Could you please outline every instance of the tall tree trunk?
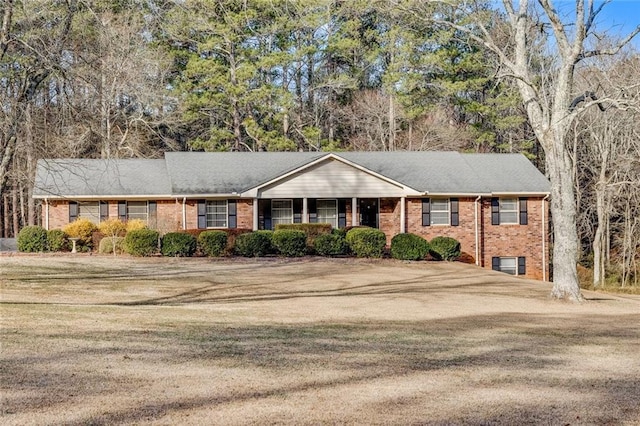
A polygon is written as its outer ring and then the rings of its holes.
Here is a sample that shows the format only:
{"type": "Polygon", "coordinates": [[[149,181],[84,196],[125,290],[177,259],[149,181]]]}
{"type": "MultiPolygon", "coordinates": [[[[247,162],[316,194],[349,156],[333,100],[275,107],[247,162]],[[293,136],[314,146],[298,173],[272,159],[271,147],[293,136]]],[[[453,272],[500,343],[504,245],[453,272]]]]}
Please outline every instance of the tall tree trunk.
{"type": "Polygon", "coordinates": [[[17,237],[19,230],[20,225],[19,220],[18,189],[17,185],[14,184],[12,191],[12,223],[13,227],[12,232],[13,237],[17,237]]]}
{"type": "Polygon", "coordinates": [[[583,301],[579,286],[576,267],[579,253],[578,238],[576,226],[576,211],[574,182],[570,157],[566,149],[552,149],[547,152],[546,162],[547,170],[551,184],[551,194],[550,205],[554,229],[553,264],[553,286],[551,294],[554,298],[576,301],[583,301]]]}

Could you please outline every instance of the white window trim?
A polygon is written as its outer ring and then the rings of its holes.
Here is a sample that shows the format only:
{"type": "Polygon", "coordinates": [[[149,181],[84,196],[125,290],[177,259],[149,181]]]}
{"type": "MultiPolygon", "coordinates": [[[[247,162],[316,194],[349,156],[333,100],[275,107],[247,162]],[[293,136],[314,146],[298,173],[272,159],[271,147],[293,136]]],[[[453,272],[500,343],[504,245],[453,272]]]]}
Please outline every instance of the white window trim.
{"type": "MultiPolygon", "coordinates": [[[[276,225],[279,224],[292,224],[294,219],[293,204],[293,199],[273,199],[271,202],[271,217],[272,229],[275,229],[276,225]],[[286,201],[290,203],[290,208],[289,210],[290,216],[288,217],[289,221],[287,222],[276,222],[274,213],[274,209],[273,205],[275,201],[286,201]]],[[[280,210],[285,210],[283,209],[277,209],[280,210]]]]}
{"type": "Polygon", "coordinates": [[[520,215],[519,206],[519,198],[515,197],[516,198],[499,198],[499,221],[500,225],[519,225],[519,213],[520,215]],[[503,200],[515,200],[515,209],[511,210],[511,209],[508,210],[503,208],[503,200]],[[515,213],[515,221],[503,221],[503,213],[515,213]]]}
{"type": "Polygon", "coordinates": [[[82,202],[77,202],[78,209],[78,213],[77,218],[87,219],[91,221],[91,222],[95,224],[99,224],[101,219],[101,202],[99,201],[80,201],[82,202]],[[97,218],[92,216],[93,217],[83,216],[82,213],[82,205],[86,206],[91,204],[96,204],[97,206],[97,218]]]}
{"type": "Polygon", "coordinates": [[[213,199],[209,200],[205,200],[205,220],[207,229],[227,229],[229,224],[229,204],[227,199],[213,199]],[[206,210],[210,202],[224,202],[225,206],[225,226],[209,226],[208,214],[206,210]]]}
{"type": "Polygon", "coordinates": [[[149,202],[148,200],[146,201],[127,201],[126,204],[126,219],[127,221],[132,220],[142,220],[146,223],[148,224],[149,222],[149,202]],[[145,203],[145,216],[147,216],[143,219],[137,217],[131,218],[129,213],[129,209],[130,203],[145,203]]]}
{"type": "Polygon", "coordinates": [[[325,198],[321,199],[317,199],[316,202],[316,210],[317,222],[320,223],[329,223],[331,224],[333,228],[338,228],[338,199],[332,198],[325,198]],[[335,202],[334,219],[335,223],[324,221],[320,219],[318,203],[322,201],[331,201],[335,202]]]}
{"type": "MultiPolygon", "coordinates": [[[[451,226],[451,202],[450,198],[445,199],[439,198],[431,198],[430,203],[430,226],[451,226]],[[433,216],[434,210],[434,201],[447,201],[447,223],[434,223],[433,216]]],[[[438,212],[444,212],[444,210],[438,210],[438,212]]]]}
{"type": "Polygon", "coordinates": [[[500,261],[500,272],[515,276],[519,276],[518,271],[519,267],[518,262],[518,257],[508,256],[504,256],[506,257],[499,257],[500,261]],[[503,270],[502,267],[502,261],[504,260],[513,260],[514,262],[514,273],[512,274],[503,270]]]}

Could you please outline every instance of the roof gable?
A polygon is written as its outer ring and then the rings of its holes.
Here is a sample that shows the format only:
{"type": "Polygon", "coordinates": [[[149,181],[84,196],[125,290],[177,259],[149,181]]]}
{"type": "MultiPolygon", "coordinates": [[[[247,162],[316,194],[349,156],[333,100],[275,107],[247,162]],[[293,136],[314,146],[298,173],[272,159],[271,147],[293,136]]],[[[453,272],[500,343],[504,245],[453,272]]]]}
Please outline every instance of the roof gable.
{"type": "Polygon", "coordinates": [[[330,153],[326,155],[263,184],[242,193],[243,196],[272,198],[311,197],[317,198],[322,197],[396,197],[410,195],[419,195],[419,192],[376,172],[344,159],[338,155],[330,153]]]}

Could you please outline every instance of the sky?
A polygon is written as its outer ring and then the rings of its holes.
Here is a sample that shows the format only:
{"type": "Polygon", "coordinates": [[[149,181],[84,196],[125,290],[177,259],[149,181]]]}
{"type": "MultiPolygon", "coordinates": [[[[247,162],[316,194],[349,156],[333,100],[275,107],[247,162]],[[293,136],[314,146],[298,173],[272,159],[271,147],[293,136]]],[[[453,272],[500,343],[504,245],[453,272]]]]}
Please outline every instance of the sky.
{"type": "MultiPolygon", "coordinates": [[[[629,33],[640,24],[640,0],[614,0],[606,5],[601,12],[598,22],[598,27],[602,29],[609,29],[621,35],[625,35],[629,33]]],[[[639,45],[639,40],[640,36],[637,36],[635,45],[639,45]]]]}

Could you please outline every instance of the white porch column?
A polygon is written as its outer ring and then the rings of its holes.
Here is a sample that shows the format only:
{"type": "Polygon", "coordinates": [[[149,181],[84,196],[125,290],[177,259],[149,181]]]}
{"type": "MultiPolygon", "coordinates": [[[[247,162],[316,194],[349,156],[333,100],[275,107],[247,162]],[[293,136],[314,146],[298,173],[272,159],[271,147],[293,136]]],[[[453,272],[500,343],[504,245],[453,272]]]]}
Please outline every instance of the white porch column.
{"type": "Polygon", "coordinates": [[[352,226],[358,226],[359,223],[357,213],[357,199],[358,198],[354,197],[352,199],[352,226]]]}
{"type": "Polygon", "coordinates": [[[253,201],[253,209],[252,207],[253,213],[253,229],[254,231],[258,230],[259,224],[258,198],[254,198],[253,201]]]}
{"type": "Polygon", "coordinates": [[[49,207],[49,203],[47,198],[44,199],[45,205],[45,226],[44,226],[47,231],[49,230],[49,218],[50,214],[49,207]]]}
{"type": "Polygon", "coordinates": [[[405,233],[406,231],[406,212],[405,207],[406,201],[406,197],[401,197],[400,200],[401,205],[400,206],[400,233],[405,233]]]}
{"type": "Polygon", "coordinates": [[[308,223],[308,200],[305,196],[303,199],[302,214],[302,223],[308,223]]]}

